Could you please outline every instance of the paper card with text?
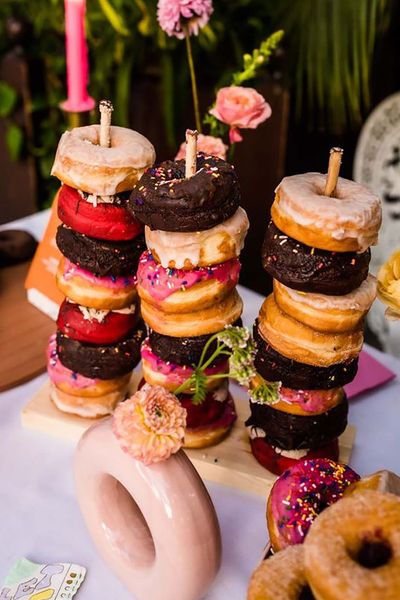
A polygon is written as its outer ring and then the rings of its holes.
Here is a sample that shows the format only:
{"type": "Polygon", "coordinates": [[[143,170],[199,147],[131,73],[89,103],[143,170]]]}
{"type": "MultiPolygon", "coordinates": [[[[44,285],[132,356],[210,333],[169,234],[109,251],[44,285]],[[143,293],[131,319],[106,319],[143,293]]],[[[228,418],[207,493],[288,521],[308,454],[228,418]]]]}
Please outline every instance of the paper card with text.
{"type": "Polygon", "coordinates": [[[78,590],[84,579],[86,574],[86,569],[76,564],[68,563],[37,564],[25,558],[21,558],[13,565],[5,580],[4,585],[0,590],[0,600],[61,600],[72,599],[78,590]]]}

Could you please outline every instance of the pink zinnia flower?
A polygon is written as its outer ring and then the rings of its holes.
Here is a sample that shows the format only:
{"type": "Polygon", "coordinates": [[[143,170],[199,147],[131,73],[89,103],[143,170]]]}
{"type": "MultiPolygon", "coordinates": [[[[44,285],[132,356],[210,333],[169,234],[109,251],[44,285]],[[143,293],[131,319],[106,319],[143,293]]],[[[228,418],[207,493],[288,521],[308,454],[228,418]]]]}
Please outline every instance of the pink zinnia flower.
{"type": "Polygon", "coordinates": [[[185,37],[184,27],[187,26],[189,35],[198,35],[199,29],[205,26],[208,22],[213,11],[212,0],[158,0],[157,16],[160,26],[169,36],[174,36],[181,39],[185,37]]]}
{"type": "MultiPolygon", "coordinates": [[[[197,152],[203,152],[208,155],[216,156],[224,160],[226,159],[227,147],[224,143],[221,138],[214,137],[214,136],[199,134],[197,140],[197,152]]],[[[180,147],[178,152],[175,158],[177,160],[185,158],[186,154],[186,144],[187,143],[183,142],[180,147]]]]}
{"type": "Polygon", "coordinates": [[[146,384],[131,397],[131,398],[119,404],[114,413],[112,428],[123,450],[134,458],[148,465],[168,459],[173,454],[179,451],[183,443],[186,424],[186,411],[181,405],[177,397],[160,386],[153,386],[146,384]]]}
{"type": "Polygon", "coordinates": [[[223,87],[218,91],[215,105],[209,112],[219,120],[230,126],[230,130],[229,134],[231,143],[239,142],[243,139],[239,130],[248,128],[255,129],[261,123],[270,117],[272,112],[270,105],[265,101],[264,97],[253,88],[237,86],[223,87]]]}

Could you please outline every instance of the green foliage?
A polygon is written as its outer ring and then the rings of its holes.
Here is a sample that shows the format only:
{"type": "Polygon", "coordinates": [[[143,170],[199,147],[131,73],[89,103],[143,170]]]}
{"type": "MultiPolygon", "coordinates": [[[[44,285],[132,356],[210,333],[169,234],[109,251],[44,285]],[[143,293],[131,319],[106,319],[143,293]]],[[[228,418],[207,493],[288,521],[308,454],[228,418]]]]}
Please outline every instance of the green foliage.
{"type": "Polygon", "coordinates": [[[390,0],[282,0],[276,4],[274,19],[276,24],[284,29],[287,35],[288,43],[287,65],[289,77],[295,94],[298,118],[303,118],[306,111],[314,128],[324,128],[340,134],[347,127],[355,127],[359,125],[370,104],[370,84],[373,54],[377,40],[386,27],[390,9],[394,3],[390,0]]]}
{"type": "Polygon", "coordinates": [[[249,389],[249,394],[255,401],[269,403],[277,403],[279,384],[266,382],[258,383],[258,375],[254,365],[256,347],[248,329],[243,327],[227,326],[224,330],[211,336],[204,347],[198,365],[193,365],[193,373],[174,393],[179,394],[189,390],[193,391],[192,404],[201,404],[205,399],[207,394],[207,381],[230,378],[249,389]],[[229,357],[229,372],[211,375],[205,375],[206,369],[218,359],[224,357],[229,357]],[[217,341],[217,346],[213,354],[206,360],[206,356],[209,349],[217,341]],[[253,385],[256,379],[257,384],[253,385]]]}
{"type": "Polygon", "coordinates": [[[5,139],[9,154],[12,160],[16,161],[20,156],[23,144],[23,135],[22,131],[20,127],[13,123],[9,123],[6,127],[6,132],[5,139]]]}
{"type": "MultiPolygon", "coordinates": [[[[296,98],[299,115],[305,115],[305,108],[316,124],[337,130],[358,123],[368,105],[372,58],[377,37],[383,32],[392,0],[247,0],[214,0],[214,12],[209,23],[193,41],[193,51],[200,91],[201,112],[213,99],[212,90],[232,83],[241,84],[256,73],[261,60],[268,59],[268,46],[264,46],[267,34],[277,28],[285,30],[285,44],[287,80],[296,98]],[[244,54],[254,47],[259,47],[255,54],[244,54]],[[243,62],[241,73],[234,73],[243,62]]],[[[131,103],[138,83],[145,77],[160,82],[160,94],[153,101],[161,106],[165,127],[164,133],[171,155],[176,151],[177,143],[187,125],[187,108],[190,96],[190,85],[183,44],[178,40],[166,36],[159,28],[156,17],[157,0],[88,0],[86,24],[90,59],[90,94],[97,99],[107,97],[115,104],[114,121],[121,125],[129,125],[131,103]]],[[[64,0],[0,0],[0,57],[8,51],[9,46],[5,32],[6,18],[12,15],[21,15],[33,24],[32,40],[26,51],[33,67],[31,92],[34,139],[23,149],[35,157],[41,177],[40,199],[50,198],[58,184],[50,177],[49,170],[60,134],[68,127],[68,116],[59,110],[59,103],[66,98],[64,23],[64,0]]],[[[0,85],[0,111],[10,118],[18,100],[0,85]]],[[[226,134],[228,128],[207,115],[204,122],[211,127],[211,133],[218,136],[226,134]]],[[[10,133],[12,148],[18,148],[17,133],[10,133]]],[[[90,119],[98,119],[94,112],[90,119]]]]}
{"type": "Polygon", "coordinates": [[[243,83],[256,77],[261,67],[266,65],[269,60],[283,38],[284,32],[281,30],[275,32],[262,42],[259,48],[253,50],[252,54],[247,53],[243,55],[243,70],[235,73],[232,78],[232,84],[239,86],[243,84],[243,83]]]}
{"type": "MultiPolygon", "coordinates": [[[[232,74],[230,85],[240,86],[245,82],[256,78],[259,74],[260,69],[266,65],[281,41],[284,33],[281,29],[272,34],[261,43],[260,47],[253,50],[252,54],[247,53],[243,55],[243,69],[232,74]]],[[[221,122],[214,116],[207,112],[202,122],[209,126],[211,135],[218,137],[224,137],[228,130],[228,126],[221,122]]]]}
{"type": "Polygon", "coordinates": [[[0,80],[0,117],[3,118],[8,117],[12,112],[16,104],[18,96],[16,90],[5,82],[0,80]]]}

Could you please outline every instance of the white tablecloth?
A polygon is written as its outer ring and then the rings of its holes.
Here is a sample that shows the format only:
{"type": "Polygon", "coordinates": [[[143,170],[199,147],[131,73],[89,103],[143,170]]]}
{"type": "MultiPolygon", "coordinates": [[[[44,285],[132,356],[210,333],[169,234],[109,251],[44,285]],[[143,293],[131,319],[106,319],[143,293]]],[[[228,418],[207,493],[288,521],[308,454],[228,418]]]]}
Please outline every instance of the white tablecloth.
{"type": "MultiPolygon", "coordinates": [[[[22,428],[20,422],[20,411],[46,379],[43,375],[26,384],[0,394],[1,417],[0,422],[1,455],[0,462],[1,489],[0,494],[0,582],[16,558],[25,556],[37,562],[54,561],[76,562],[88,568],[87,579],[77,597],[87,600],[128,600],[130,596],[98,556],[87,533],[76,502],[71,468],[74,444],[22,428]]],[[[257,563],[267,539],[265,517],[265,499],[206,482],[217,511],[222,533],[223,545],[222,567],[215,583],[207,596],[208,600],[244,600],[250,574],[257,563]]],[[[351,401],[349,421],[357,430],[351,464],[361,475],[384,467],[400,473],[400,446],[398,430],[400,421],[400,378],[379,389],[351,401]]],[[[262,301],[261,296],[242,287],[240,291],[245,305],[244,324],[251,325],[262,301]]],[[[38,235],[42,232],[45,215],[36,216],[11,224],[23,227],[38,235]]],[[[367,347],[368,351],[400,376],[400,360],[367,347]]]]}

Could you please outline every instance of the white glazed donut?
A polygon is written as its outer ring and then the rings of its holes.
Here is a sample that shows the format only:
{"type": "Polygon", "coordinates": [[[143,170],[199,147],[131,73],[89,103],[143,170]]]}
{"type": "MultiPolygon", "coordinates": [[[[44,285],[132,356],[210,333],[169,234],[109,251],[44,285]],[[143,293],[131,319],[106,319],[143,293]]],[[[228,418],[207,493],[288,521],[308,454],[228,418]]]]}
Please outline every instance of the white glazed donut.
{"type": "Polygon", "coordinates": [[[91,125],[72,129],[61,136],[51,174],[57,177],[64,183],[74,188],[100,196],[112,196],[119,192],[131,190],[140,178],[144,171],[154,163],[155,157],[154,147],[146,138],[137,132],[130,129],[111,125],[111,148],[99,146],[100,125],[91,125]]]}
{"type": "Polygon", "coordinates": [[[301,292],[291,289],[274,279],[274,299],[282,311],[304,324],[318,331],[337,333],[354,330],[369,310],[376,296],[376,279],[371,273],[365,281],[355,290],[343,296],[330,296],[322,294],[301,292]]]}
{"type": "Polygon", "coordinates": [[[287,235],[311,247],[338,252],[363,252],[371,245],[376,244],[382,217],[381,200],[372,191],[358,183],[339,177],[336,189],[336,197],[328,197],[324,195],[326,175],[318,173],[307,173],[284,178],[277,188],[275,199],[271,209],[271,216],[276,226],[287,235]]]}
{"type": "Polygon", "coordinates": [[[152,230],[146,225],[145,230],[146,244],[156,260],[165,268],[192,269],[196,267],[204,267],[224,262],[239,256],[244,245],[244,241],[249,225],[248,217],[244,209],[239,207],[232,217],[222,223],[207,230],[196,232],[166,232],[159,230],[152,230]]]}
{"type": "Polygon", "coordinates": [[[146,466],[123,451],[111,429],[111,419],[105,419],[87,431],[82,437],[77,450],[75,461],[75,476],[78,499],[88,529],[100,554],[137,600],[193,600],[204,596],[219,569],[221,550],[220,535],[216,514],[209,496],[198,474],[183,451],[173,454],[166,461],[146,466]]]}

